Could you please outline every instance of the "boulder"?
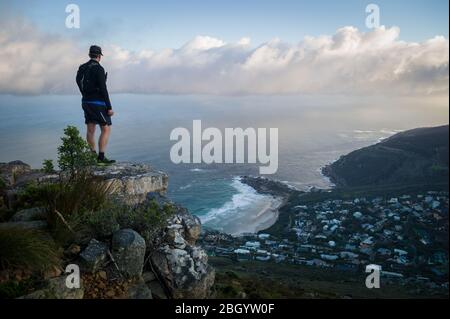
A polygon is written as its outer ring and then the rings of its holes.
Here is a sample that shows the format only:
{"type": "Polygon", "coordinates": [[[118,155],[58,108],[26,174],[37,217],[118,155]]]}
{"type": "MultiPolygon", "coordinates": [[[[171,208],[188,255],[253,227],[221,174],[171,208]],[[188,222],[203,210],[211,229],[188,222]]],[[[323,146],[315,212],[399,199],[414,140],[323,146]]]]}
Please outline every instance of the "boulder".
{"type": "Polygon", "coordinates": [[[139,281],[139,282],[135,284],[128,288],[128,298],[131,299],[153,299],[151,290],[143,281],[139,281]]]}
{"type": "Polygon", "coordinates": [[[84,289],[81,280],[80,284],[80,288],[68,288],[66,285],[66,276],[61,276],[59,277],[50,279],[47,286],[43,289],[35,291],[33,293],[23,296],[17,299],[82,299],[84,295],[84,289]]]}
{"type": "Polygon", "coordinates": [[[156,278],[153,272],[145,272],[142,274],[142,278],[146,284],[147,283],[148,283],[154,280],[156,280],[156,278]]]}
{"type": "Polygon", "coordinates": [[[181,234],[186,242],[191,245],[195,245],[196,242],[200,235],[201,231],[201,223],[200,219],[196,216],[190,214],[188,210],[182,207],[175,205],[172,206],[176,208],[176,213],[169,219],[168,223],[167,230],[169,237],[175,239],[175,230],[181,234]]]}
{"type": "Polygon", "coordinates": [[[105,167],[99,167],[95,168],[94,175],[103,177],[108,184],[112,192],[117,195],[118,198],[129,204],[138,204],[143,202],[149,192],[165,193],[168,186],[168,176],[164,173],[153,169],[149,166],[144,164],[118,163],[113,165],[105,167]]]}
{"type": "Polygon", "coordinates": [[[27,221],[46,220],[47,216],[47,212],[45,208],[41,207],[37,207],[33,208],[21,210],[14,214],[10,220],[12,222],[27,221]]]}
{"type": "Polygon", "coordinates": [[[93,273],[97,271],[101,267],[107,256],[108,246],[105,244],[96,240],[97,239],[92,239],[87,247],[81,252],[79,256],[81,261],[81,265],[84,270],[93,273]]]}
{"type": "Polygon", "coordinates": [[[199,237],[201,232],[201,224],[200,219],[196,216],[189,214],[187,211],[183,214],[182,215],[181,222],[184,228],[185,234],[185,239],[189,244],[194,245],[199,237]]]}
{"type": "Polygon", "coordinates": [[[31,171],[31,167],[27,164],[21,161],[11,161],[13,162],[5,163],[0,163],[0,177],[6,182],[7,186],[11,186],[15,184],[17,179],[17,178],[26,173],[32,172],[31,171]]]}
{"type": "Polygon", "coordinates": [[[112,254],[119,269],[126,277],[137,277],[141,276],[143,269],[146,247],[145,239],[132,229],[123,229],[114,233],[112,239],[112,254]]]}
{"type": "Polygon", "coordinates": [[[152,295],[152,297],[155,299],[168,299],[166,294],[164,291],[163,286],[162,288],[158,281],[155,280],[148,283],[149,290],[150,288],[152,295]]]}
{"type": "Polygon", "coordinates": [[[155,269],[171,293],[173,298],[178,299],[201,299],[208,298],[211,292],[211,288],[214,282],[215,274],[214,270],[208,265],[208,259],[206,253],[202,248],[195,246],[186,246],[187,249],[171,248],[168,244],[156,250],[151,256],[152,263],[155,269]]]}

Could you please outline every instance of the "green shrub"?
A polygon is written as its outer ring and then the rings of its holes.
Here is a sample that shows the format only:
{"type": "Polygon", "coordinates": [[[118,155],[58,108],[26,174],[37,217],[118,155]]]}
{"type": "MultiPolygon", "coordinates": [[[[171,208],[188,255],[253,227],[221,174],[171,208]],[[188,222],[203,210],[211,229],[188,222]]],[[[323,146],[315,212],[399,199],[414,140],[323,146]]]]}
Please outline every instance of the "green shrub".
{"type": "Polygon", "coordinates": [[[101,237],[106,237],[111,236],[113,232],[120,229],[129,228],[133,229],[142,235],[148,243],[155,241],[161,230],[165,225],[167,220],[174,212],[174,208],[170,205],[159,206],[156,202],[152,201],[151,203],[134,207],[119,204],[113,202],[101,210],[85,214],[85,224],[89,226],[94,236],[101,237]]]}
{"type": "Polygon", "coordinates": [[[21,228],[17,227],[18,228],[4,229],[0,229],[0,268],[2,269],[18,267],[28,269],[34,271],[42,271],[48,269],[53,266],[60,264],[60,258],[55,243],[39,231],[21,228]]]}
{"type": "Polygon", "coordinates": [[[55,172],[54,163],[53,165],[53,160],[49,159],[45,159],[43,162],[43,171],[46,173],[50,174],[55,172]]]}
{"type": "Polygon", "coordinates": [[[7,184],[1,176],[0,179],[0,194],[5,188],[6,190],[7,184]]]}
{"type": "Polygon", "coordinates": [[[21,282],[10,280],[0,284],[0,299],[14,299],[22,296],[28,294],[34,287],[35,289],[35,284],[34,280],[30,278],[30,279],[19,281],[21,282]]]}
{"type": "Polygon", "coordinates": [[[78,172],[88,168],[96,163],[96,159],[87,142],[81,137],[77,128],[73,126],[67,126],[64,130],[64,135],[61,139],[63,144],[58,147],[58,164],[61,170],[69,173],[73,178],[78,172]]]}
{"type": "Polygon", "coordinates": [[[58,191],[59,187],[58,183],[49,183],[37,184],[36,182],[32,182],[28,184],[19,192],[18,197],[17,209],[33,207],[40,206],[48,206],[47,204],[52,195],[58,191]]]}
{"type": "Polygon", "coordinates": [[[99,211],[93,212],[89,212],[86,217],[87,224],[91,229],[94,237],[104,238],[110,236],[114,232],[120,229],[120,225],[117,220],[119,212],[119,208],[111,208],[109,209],[106,208],[99,211]]]}

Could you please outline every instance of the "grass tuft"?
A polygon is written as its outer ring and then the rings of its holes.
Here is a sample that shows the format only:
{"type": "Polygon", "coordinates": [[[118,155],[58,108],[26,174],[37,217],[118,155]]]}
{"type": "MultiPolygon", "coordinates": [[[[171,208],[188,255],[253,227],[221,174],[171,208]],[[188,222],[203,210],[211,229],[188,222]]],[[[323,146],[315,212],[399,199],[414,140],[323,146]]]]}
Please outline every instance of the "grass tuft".
{"type": "Polygon", "coordinates": [[[52,267],[60,264],[60,258],[55,243],[41,232],[34,230],[18,228],[4,229],[0,229],[0,269],[7,269],[15,268],[28,269],[32,271],[44,271],[52,267]]]}

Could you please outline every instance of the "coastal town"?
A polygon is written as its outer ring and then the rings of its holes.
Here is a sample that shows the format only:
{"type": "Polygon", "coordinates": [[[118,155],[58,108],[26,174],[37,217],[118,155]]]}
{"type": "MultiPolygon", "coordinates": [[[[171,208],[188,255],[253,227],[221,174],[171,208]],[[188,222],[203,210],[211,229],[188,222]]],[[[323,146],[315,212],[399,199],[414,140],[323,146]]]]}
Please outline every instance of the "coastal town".
{"type": "Polygon", "coordinates": [[[331,268],[345,272],[364,273],[366,265],[377,265],[381,267],[381,273],[384,280],[424,285],[432,289],[448,289],[448,215],[449,199],[448,192],[427,191],[417,194],[407,194],[396,197],[358,197],[348,200],[337,199],[319,201],[302,205],[290,206],[287,212],[290,216],[289,228],[281,235],[262,232],[255,234],[245,234],[235,237],[212,230],[205,230],[201,237],[201,243],[209,255],[228,258],[238,261],[252,261],[296,264],[324,268],[331,268]]]}

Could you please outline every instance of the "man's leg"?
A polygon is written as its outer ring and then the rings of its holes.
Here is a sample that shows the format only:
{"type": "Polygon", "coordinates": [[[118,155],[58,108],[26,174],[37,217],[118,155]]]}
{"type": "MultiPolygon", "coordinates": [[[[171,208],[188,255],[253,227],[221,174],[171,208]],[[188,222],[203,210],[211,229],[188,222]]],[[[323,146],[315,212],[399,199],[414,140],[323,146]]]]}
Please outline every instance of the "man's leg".
{"type": "Polygon", "coordinates": [[[88,123],[87,126],[87,130],[86,139],[92,151],[95,151],[96,149],[95,132],[96,128],[96,124],[92,123],[88,123]]]}
{"type": "Polygon", "coordinates": [[[107,145],[109,138],[111,130],[111,127],[107,125],[103,125],[102,127],[101,125],[101,133],[99,139],[99,155],[100,153],[104,154],[106,150],[107,145]]]}

